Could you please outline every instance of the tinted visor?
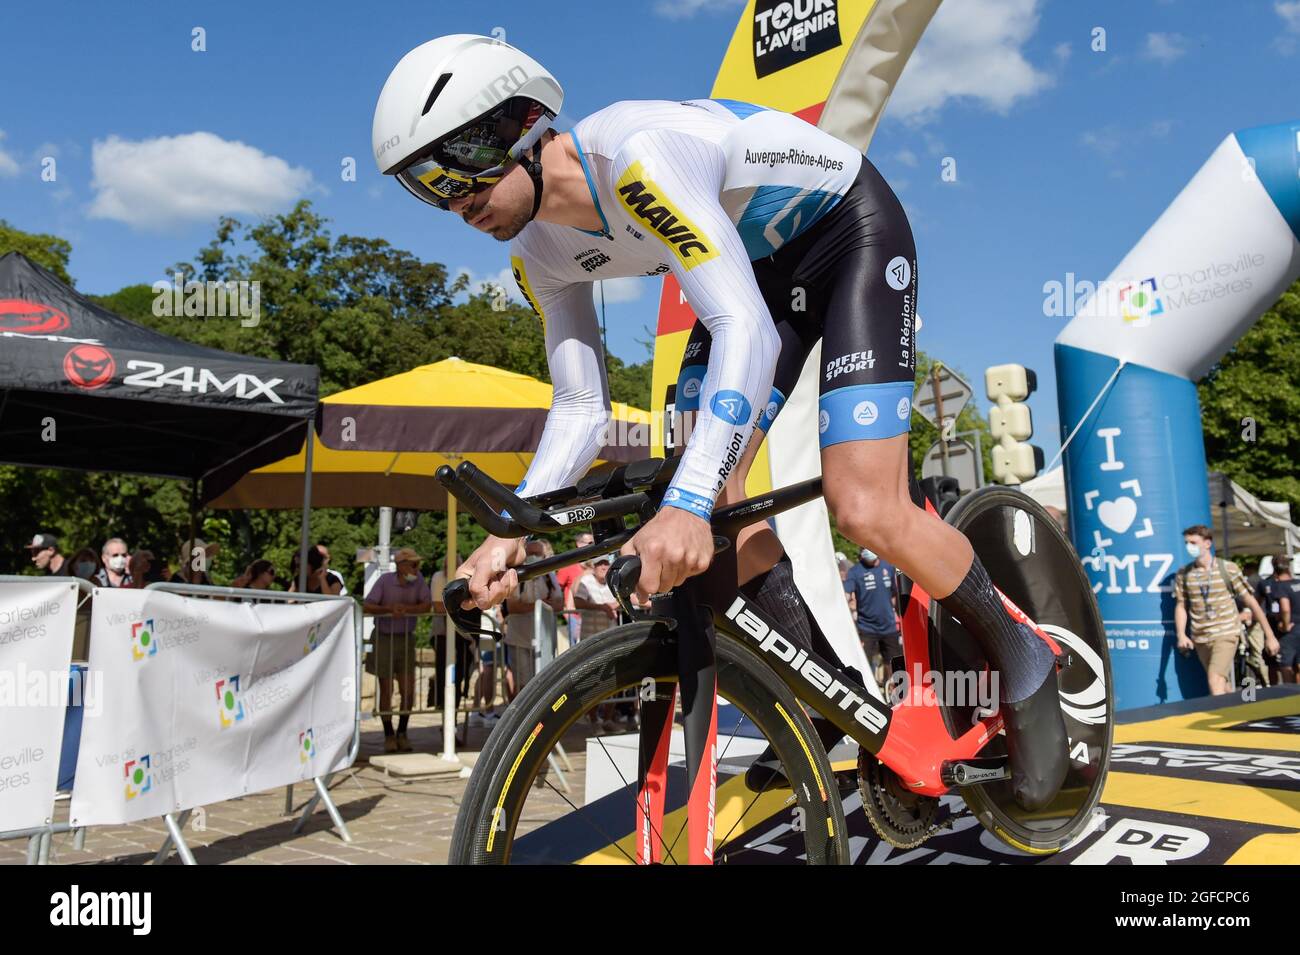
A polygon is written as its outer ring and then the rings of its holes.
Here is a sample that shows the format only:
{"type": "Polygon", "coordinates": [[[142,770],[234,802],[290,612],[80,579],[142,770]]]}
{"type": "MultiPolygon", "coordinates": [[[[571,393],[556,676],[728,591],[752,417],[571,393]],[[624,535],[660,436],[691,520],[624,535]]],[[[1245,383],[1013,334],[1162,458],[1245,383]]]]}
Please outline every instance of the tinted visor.
{"type": "Polygon", "coordinates": [[[549,123],[538,123],[543,117],[554,118],[539,103],[526,97],[508,100],[437,141],[416,156],[396,174],[402,185],[419,198],[444,208],[447,201],[461,198],[500,180],[511,160],[534,143],[549,123]]]}

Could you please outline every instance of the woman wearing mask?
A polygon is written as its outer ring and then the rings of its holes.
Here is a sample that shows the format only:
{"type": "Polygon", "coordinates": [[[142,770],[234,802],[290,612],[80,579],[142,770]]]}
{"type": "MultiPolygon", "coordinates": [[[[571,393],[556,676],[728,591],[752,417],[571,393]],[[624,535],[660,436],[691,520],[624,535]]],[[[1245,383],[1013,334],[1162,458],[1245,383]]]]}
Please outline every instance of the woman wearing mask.
{"type": "Polygon", "coordinates": [[[73,557],[70,562],[71,572],[74,576],[93,582],[96,576],[102,569],[98,555],[90,548],[82,548],[73,557]]]}

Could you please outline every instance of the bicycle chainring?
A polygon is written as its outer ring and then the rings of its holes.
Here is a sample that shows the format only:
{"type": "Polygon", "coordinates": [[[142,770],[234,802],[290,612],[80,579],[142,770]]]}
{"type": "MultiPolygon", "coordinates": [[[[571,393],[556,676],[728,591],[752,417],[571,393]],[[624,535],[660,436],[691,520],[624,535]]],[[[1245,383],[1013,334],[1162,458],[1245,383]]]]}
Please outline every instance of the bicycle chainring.
{"type": "Polygon", "coordinates": [[[864,749],[860,748],[858,762],[858,786],[865,814],[873,830],[890,845],[900,848],[913,848],[922,844],[939,828],[934,824],[940,802],[937,798],[910,792],[903,784],[895,772],[864,749]]]}

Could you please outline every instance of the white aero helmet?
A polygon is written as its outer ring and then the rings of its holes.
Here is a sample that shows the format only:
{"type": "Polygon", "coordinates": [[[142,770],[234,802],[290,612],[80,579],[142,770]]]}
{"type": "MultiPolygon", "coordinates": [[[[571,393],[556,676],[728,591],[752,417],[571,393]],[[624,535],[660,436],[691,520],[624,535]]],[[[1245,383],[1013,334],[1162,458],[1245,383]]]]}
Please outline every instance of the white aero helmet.
{"type": "Polygon", "coordinates": [[[563,91],[552,75],[531,57],[505,42],[486,36],[455,34],[428,41],[407,53],[389,75],[378,100],[373,121],[373,149],[377,165],[382,174],[395,175],[406,189],[423,201],[445,208],[448,200],[459,198],[500,180],[508,163],[533,148],[532,161],[526,166],[536,185],[534,216],[541,199],[541,169],[536,145],[562,107],[563,91]]]}

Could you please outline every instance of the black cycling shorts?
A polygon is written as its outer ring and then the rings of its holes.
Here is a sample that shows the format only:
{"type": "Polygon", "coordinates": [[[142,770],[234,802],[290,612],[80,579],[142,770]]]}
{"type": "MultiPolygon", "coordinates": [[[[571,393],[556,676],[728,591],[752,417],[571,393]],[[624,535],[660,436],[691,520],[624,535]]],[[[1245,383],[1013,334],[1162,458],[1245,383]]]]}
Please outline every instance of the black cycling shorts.
{"type": "MultiPolygon", "coordinates": [[[[866,156],[857,178],[835,207],[809,229],[781,247],[775,254],[752,262],[754,273],[782,341],[770,399],[757,427],[766,432],[790,394],[815,343],[822,340],[819,411],[820,447],[856,440],[886,438],[909,432],[914,387],[917,274],[915,246],[907,216],[891,188],[866,156]]],[[[712,341],[706,328],[697,321],[689,338],[678,379],[675,398],[677,411],[695,411],[712,341]]]]}

